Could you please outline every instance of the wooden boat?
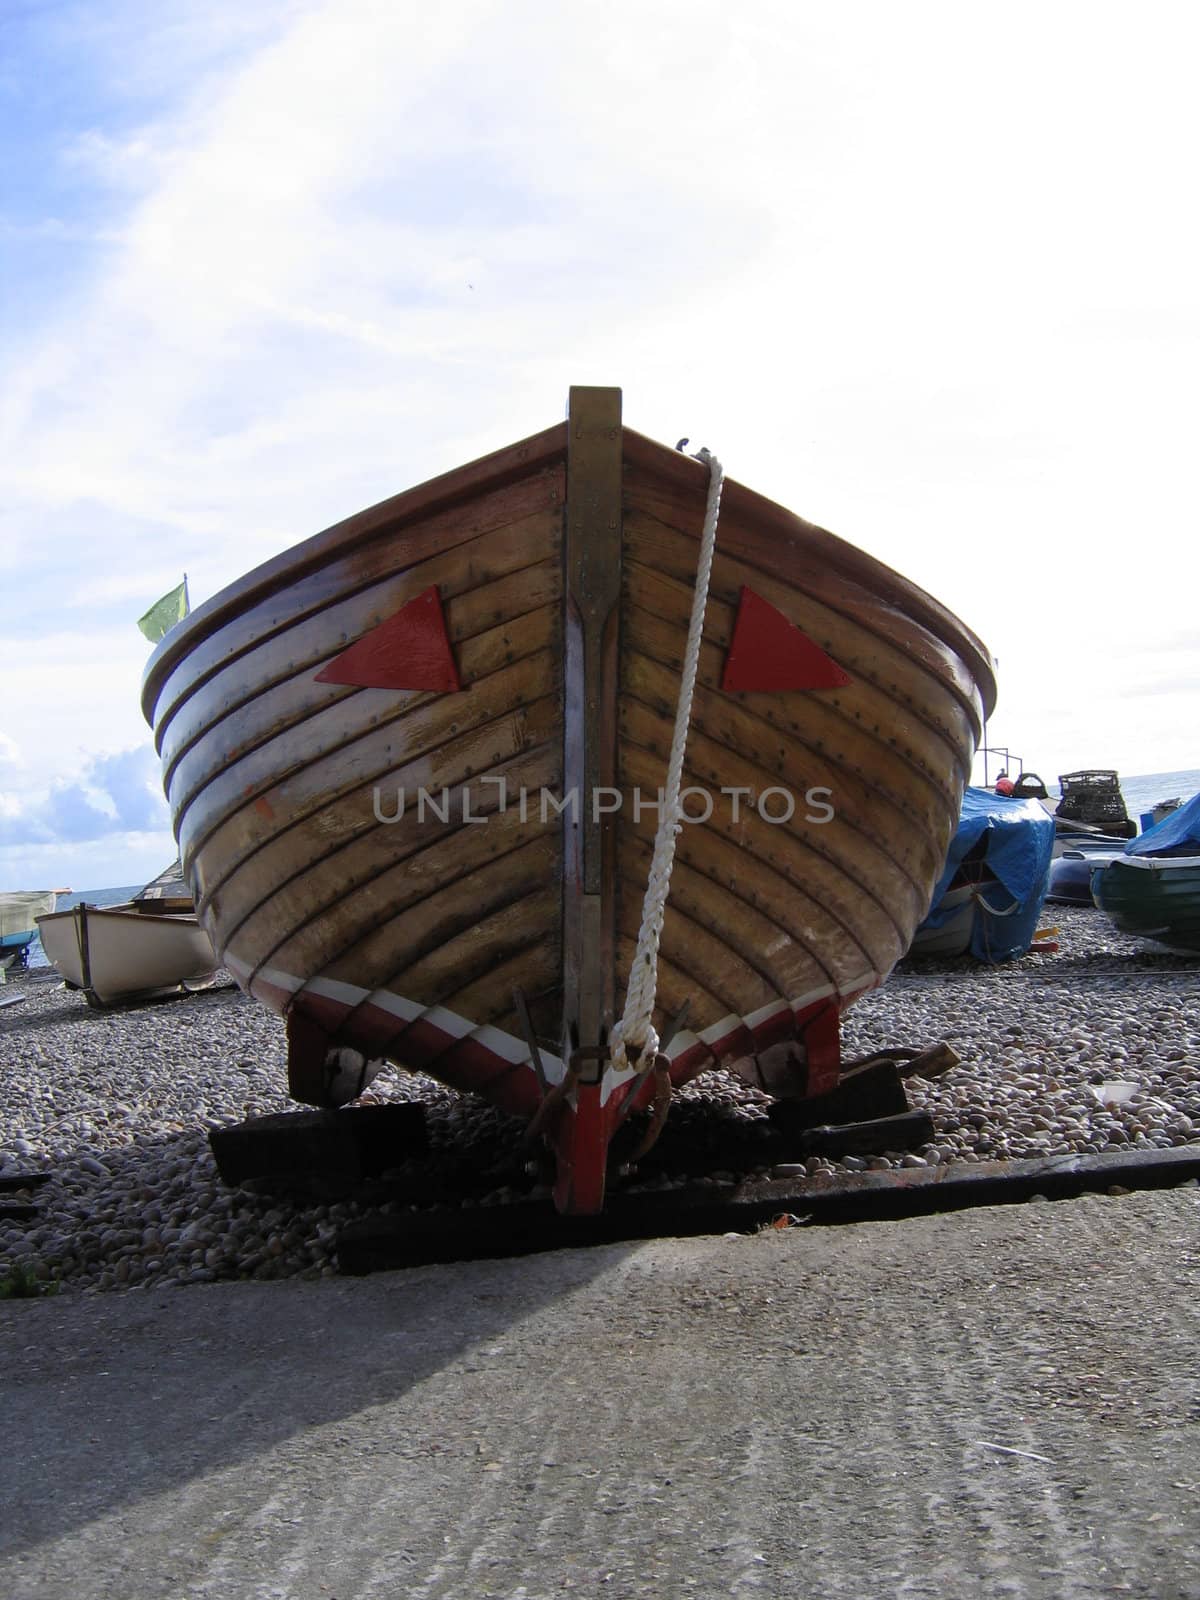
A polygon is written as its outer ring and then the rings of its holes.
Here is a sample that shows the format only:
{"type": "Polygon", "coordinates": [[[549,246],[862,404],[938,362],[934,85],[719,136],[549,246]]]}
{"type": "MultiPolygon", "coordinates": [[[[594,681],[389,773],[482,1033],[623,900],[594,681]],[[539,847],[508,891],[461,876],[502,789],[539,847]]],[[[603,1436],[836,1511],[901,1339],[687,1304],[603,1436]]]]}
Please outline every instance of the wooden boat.
{"type": "Polygon", "coordinates": [[[288,1017],[290,1093],[309,1104],[337,1104],[361,1090],[376,1057],[429,1073],[527,1120],[557,1158],[556,1202],[567,1211],[601,1206],[609,1142],[631,1113],[653,1105],[658,1126],[671,1087],[722,1063],[775,1093],[818,1094],[838,1081],[840,1011],[887,975],[929,907],[994,688],[990,656],[977,638],[936,601],[879,562],[730,480],[724,488],[686,749],[689,823],[680,830],[658,953],[654,1021],[662,1051],[614,1061],[609,1028],[623,1013],[672,739],[709,488],[709,467],[622,427],[619,390],[573,389],[567,422],[373,507],[273,559],[196,610],[161,641],[147,667],[142,705],[155,730],[186,877],[220,960],[249,993],[288,1017]]]}
{"type": "Polygon", "coordinates": [[[183,986],[209,979],[218,966],[209,937],[199,924],[191,898],[146,898],[104,908],[84,904],[37,919],[45,954],[68,984],[83,991],[90,1004],[102,1007],[179,990],[183,986]]]}
{"type": "Polygon", "coordinates": [[[54,911],[58,893],[68,891],[0,891],[0,962],[4,965],[23,966],[27,964],[29,948],[37,936],[37,917],[54,911]]]}
{"type": "Polygon", "coordinates": [[[1095,904],[1108,913],[1120,931],[1147,937],[1185,955],[1200,955],[1200,794],[1184,805],[1167,813],[1163,820],[1128,845],[1122,854],[1093,870],[1091,886],[1095,904]]]}

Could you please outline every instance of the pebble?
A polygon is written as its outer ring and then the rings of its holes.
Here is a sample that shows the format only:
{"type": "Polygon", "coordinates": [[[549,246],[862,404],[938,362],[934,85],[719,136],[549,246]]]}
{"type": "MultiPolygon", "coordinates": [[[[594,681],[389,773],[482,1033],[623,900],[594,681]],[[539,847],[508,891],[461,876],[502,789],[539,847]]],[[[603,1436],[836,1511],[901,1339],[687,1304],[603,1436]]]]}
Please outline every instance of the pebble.
{"type": "MultiPolygon", "coordinates": [[[[289,1109],[281,1020],[235,990],[215,990],[169,1004],[97,1014],[45,969],[9,977],[27,1002],[0,1015],[0,1171],[48,1170],[34,1222],[0,1220],[0,1279],[18,1262],[65,1292],[134,1292],[151,1283],[167,1288],[225,1279],[329,1276],[335,1269],[336,1236],[347,1223],[373,1214],[355,1201],[301,1204],[223,1187],[208,1149],[208,1127],[289,1109]]],[[[831,1175],[1086,1151],[1167,1148],[1200,1142],[1200,965],[1117,933],[1100,912],[1055,906],[1061,953],[988,968],[964,961],[901,965],[886,985],[856,1003],[844,1017],[844,1052],[849,1059],[888,1046],[950,1043],[962,1064],[937,1080],[908,1079],[909,1102],[934,1120],[935,1141],[916,1152],[787,1163],[773,1169],[798,1183],[825,1184],[831,1175]],[[1097,1090],[1116,1081],[1136,1086],[1126,1103],[1102,1105],[1097,1090]]],[[[764,1172],[753,1138],[767,1133],[766,1098],[729,1072],[708,1073],[677,1092],[668,1129],[688,1163],[633,1183],[651,1194],[706,1176],[722,1184],[764,1172]],[[730,1125],[745,1135],[737,1165],[720,1141],[730,1125]]],[[[435,1170],[448,1174],[428,1204],[503,1204],[520,1192],[500,1182],[489,1191],[455,1194],[452,1173],[466,1162],[487,1171],[512,1154],[515,1127],[495,1110],[425,1078],[388,1070],[368,1090],[369,1100],[420,1100],[426,1108],[435,1170]]]]}

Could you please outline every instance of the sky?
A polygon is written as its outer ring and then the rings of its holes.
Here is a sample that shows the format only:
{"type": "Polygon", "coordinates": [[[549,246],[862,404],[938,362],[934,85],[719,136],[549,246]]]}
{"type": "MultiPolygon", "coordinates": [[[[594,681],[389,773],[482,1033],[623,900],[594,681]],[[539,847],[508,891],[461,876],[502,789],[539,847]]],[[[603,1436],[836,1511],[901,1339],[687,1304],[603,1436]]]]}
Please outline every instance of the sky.
{"type": "Polygon", "coordinates": [[[138,687],[149,650],[135,619],[186,573],[195,605],[265,559],[360,508],[561,419],[571,383],[621,386],[626,423],[668,444],[685,435],[717,452],[730,474],[863,548],[928,589],[981,635],[998,662],[999,702],[987,735],[1046,777],[1093,765],[1135,774],[1199,767],[1200,631],[1194,474],[1200,345],[1200,213],[1194,200],[1200,105],[1193,86],[1200,17],[1192,5],[881,3],[458,0],[436,7],[400,0],[5,0],[0,9],[0,595],[0,887],[100,887],[148,880],[175,851],[138,687]]]}

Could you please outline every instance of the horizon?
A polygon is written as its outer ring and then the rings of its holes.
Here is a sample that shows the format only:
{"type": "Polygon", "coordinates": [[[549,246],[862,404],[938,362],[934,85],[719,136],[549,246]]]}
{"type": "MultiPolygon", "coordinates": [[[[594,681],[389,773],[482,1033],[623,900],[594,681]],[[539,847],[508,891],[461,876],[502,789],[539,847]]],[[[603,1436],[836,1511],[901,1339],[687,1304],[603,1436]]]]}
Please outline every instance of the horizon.
{"type": "Polygon", "coordinates": [[[8,380],[0,411],[6,599],[0,654],[0,882],[66,882],[111,860],[114,881],[152,878],[175,848],[138,687],[149,649],[135,622],[187,573],[196,606],[262,562],[366,506],[561,420],[570,384],[619,384],[628,425],[655,439],[709,445],[734,477],[899,570],[962,618],[998,660],[999,704],[986,732],[1048,778],[1092,766],[1148,777],[1195,770],[1200,641],[1193,603],[1200,567],[1190,466],[1197,420],[1193,356],[1200,336],[1200,227],[1186,195],[1200,126],[1191,75],[1200,18],[1176,2],[1135,26],[1114,5],[1049,11],[1023,0],[996,19],[941,0],[899,9],[872,0],[838,11],[774,1],[734,14],[708,0],[578,9],[472,0],[432,16],[347,0],[265,0],[248,15],[230,0],[112,0],[101,16],[78,0],[36,1],[6,20],[0,99],[12,175],[0,211],[8,268],[0,328],[8,380]]]}
{"type": "MultiPolygon", "coordinates": [[[[99,883],[78,887],[73,884],[66,884],[57,891],[62,894],[82,896],[97,893],[109,893],[116,889],[138,890],[154,880],[168,863],[163,863],[157,843],[143,856],[133,852],[125,858],[131,865],[139,861],[150,859],[150,850],[159,852],[152,857],[156,863],[151,870],[133,874],[130,878],[115,878],[109,883],[99,883]]],[[[1119,775],[1123,793],[1126,785],[1144,784],[1157,779],[1192,778],[1197,784],[1197,792],[1200,792],[1200,768],[1181,768],[1158,773],[1119,775]]],[[[1042,774],[1053,799],[1060,775],[1047,776],[1042,774]]],[[[13,892],[27,891],[41,886],[30,883],[13,885],[13,892]]],[[[972,787],[985,787],[978,772],[972,779],[972,787]]],[[[1164,793],[1156,799],[1174,798],[1164,793]]],[[[1130,815],[1136,822],[1137,816],[1131,808],[1130,815]]],[[[1189,793],[1179,797],[1186,800],[1192,797],[1189,793]]],[[[993,770],[992,781],[997,776],[993,770]]]]}

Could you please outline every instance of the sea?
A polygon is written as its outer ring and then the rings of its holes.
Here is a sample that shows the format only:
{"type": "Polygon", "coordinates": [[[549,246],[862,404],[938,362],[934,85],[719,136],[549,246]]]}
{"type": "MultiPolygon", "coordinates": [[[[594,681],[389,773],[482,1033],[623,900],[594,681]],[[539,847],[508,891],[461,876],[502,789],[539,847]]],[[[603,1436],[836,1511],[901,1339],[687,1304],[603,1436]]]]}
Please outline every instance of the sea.
{"type": "MultiPolygon", "coordinates": [[[[1129,817],[1141,825],[1142,814],[1148,814],[1156,804],[1175,797],[1186,802],[1200,791],[1200,768],[1181,771],[1134,776],[1121,779],[1121,788],[1129,817]]],[[[68,910],[82,901],[99,906],[123,903],[141,890],[142,885],[135,885],[84,891],[61,896],[57,903],[57,910],[68,910]]],[[[44,967],[49,965],[39,938],[35,939],[29,948],[29,966],[44,967]]],[[[1052,797],[1058,794],[1057,786],[1049,786],[1052,797]]]]}

